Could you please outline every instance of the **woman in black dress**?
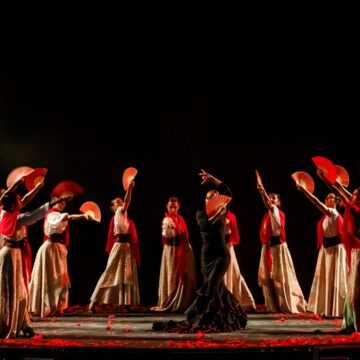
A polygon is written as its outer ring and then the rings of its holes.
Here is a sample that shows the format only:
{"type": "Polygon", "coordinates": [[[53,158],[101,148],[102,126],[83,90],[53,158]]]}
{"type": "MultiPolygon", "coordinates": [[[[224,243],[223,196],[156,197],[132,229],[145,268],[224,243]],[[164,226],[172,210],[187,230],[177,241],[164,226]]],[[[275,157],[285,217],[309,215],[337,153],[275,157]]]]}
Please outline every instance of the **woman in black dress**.
{"type": "MultiPolygon", "coordinates": [[[[198,289],[196,299],[185,312],[186,320],[179,322],[170,321],[166,322],[155,322],[153,326],[154,330],[176,331],[193,333],[198,331],[211,332],[225,332],[236,331],[246,327],[247,318],[245,313],[236,299],[226,287],[224,283],[224,276],[230,263],[230,254],[225,241],[226,210],[226,206],[222,206],[209,218],[205,210],[199,210],[196,215],[197,222],[203,243],[201,253],[201,270],[204,277],[204,284],[198,289]]],[[[230,196],[231,192],[227,186],[219,180],[202,169],[199,174],[203,180],[202,184],[209,182],[213,183],[218,188],[208,191],[206,196],[205,205],[211,198],[220,194],[230,196]]]]}

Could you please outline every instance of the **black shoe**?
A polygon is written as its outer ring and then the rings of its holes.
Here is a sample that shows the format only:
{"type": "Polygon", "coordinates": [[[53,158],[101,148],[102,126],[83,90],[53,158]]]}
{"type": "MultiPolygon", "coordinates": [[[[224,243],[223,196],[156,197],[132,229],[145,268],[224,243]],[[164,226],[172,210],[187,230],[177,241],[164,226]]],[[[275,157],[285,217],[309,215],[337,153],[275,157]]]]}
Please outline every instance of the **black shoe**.
{"type": "Polygon", "coordinates": [[[31,338],[35,336],[36,334],[32,327],[31,328],[30,326],[22,330],[25,337],[27,337],[31,338]]]}

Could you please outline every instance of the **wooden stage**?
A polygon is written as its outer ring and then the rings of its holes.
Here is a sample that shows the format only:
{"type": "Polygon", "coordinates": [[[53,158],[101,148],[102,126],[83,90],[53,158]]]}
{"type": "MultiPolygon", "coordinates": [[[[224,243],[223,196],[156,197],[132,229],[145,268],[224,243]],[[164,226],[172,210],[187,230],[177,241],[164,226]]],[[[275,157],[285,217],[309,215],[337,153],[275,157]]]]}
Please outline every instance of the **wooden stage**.
{"type": "Polygon", "coordinates": [[[68,309],[63,316],[44,319],[33,317],[33,326],[37,334],[33,339],[21,338],[0,340],[0,360],[11,359],[85,359],[94,358],[104,360],[126,356],[126,360],[133,360],[128,356],[154,356],[158,359],[166,359],[174,360],[188,356],[203,359],[219,359],[223,360],[232,358],[245,359],[323,359],[360,359],[360,333],[342,335],[337,333],[341,323],[341,319],[325,319],[309,313],[293,315],[275,314],[260,312],[248,314],[248,324],[245,330],[232,333],[203,334],[186,334],[154,332],[151,325],[154,321],[171,319],[180,320],[185,317],[181,314],[164,314],[151,312],[149,307],[143,306],[130,309],[121,308],[116,311],[102,308],[95,314],[88,313],[85,307],[73,307],[68,309]]]}

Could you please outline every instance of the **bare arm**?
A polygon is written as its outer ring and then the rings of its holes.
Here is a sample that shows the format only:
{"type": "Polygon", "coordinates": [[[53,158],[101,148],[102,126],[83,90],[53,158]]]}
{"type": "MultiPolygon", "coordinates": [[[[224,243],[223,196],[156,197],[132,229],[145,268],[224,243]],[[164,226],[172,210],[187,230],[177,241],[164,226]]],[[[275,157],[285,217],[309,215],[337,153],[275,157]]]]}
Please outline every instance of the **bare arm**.
{"type": "Polygon", "coordinates": [[[87,220],[91,220],[91,216],[90,215],[85,213],[86,214],[75,214],[69,215],[67,219],[70,221],[75,221],[83,219],[87,220]]]}
{"type": "Polygon", "coordinates": [[[352,194],[342,185],[337,181],[336,182],[338,185],[348,197],[349,198],[353,197],[352,196],[352,194]]]}
{"type": "Polygon", "coordinates": [[[62,196],[64,197],[56,198],[55,198],[49,202],[50,206],[51,207],[52,207],[58,203],[64,201],[68,201],[72,200],[73,196],[62,196]]]}
{"type": "Polygon", "coordinates": [[[202,168],[198,176],[201,176],[202,180],[201,186],[202,185],[208,182],[212,182],[213,183],[217,186],[219,186],[222,182],[218,179],[216,178],[212,175],[208,173],[203,169],[202,168]]]}
{"type": "Polygon", "coordinates": [[[333,190],[334,193],[340,197],[345,206],[348,206],[351,198],[351,194],[340,185],[340,183],[336,182],[333,184],[330,183],[324,176],[322,171],[318,169],[317,174],[322,181],[329,187],[333,190]],[[350,195],[350,196],[348,195],[349,193],[350,195]]]}
{"type": "Polygon", "coordinates": [[[311,193],[305,188],[301,186],[297,186],[297,188],[300,192],[304,193],[307,198],[317,207],[320,211],[329,216],[331,215],[331,213],[326,205],[323,203],[315,196],[311,193]]]}
{"type": "Polygon", "coordinates": [[[129,184],[129,185],[124,198],[124,203],[122,209],[123,212],[125,212],[127,211],[131,201],[132,195],[132,190],[135,185],[135,183],[133,179],[129,184]]]}
{"type": "Polygon", "coordinates": [[[273,211],[273,206],[269,197],[265,189],[262,184],[258,183],[257,184],[257,188],[262,197],[262,199],[266,207],[271,211],[273,211]]]}
{"type": "Polygon", "coordinates": [[[25,195],[22,199],[23,206],[27,205],[35,196],[44,185],[44,183],[45,182],[41,181],[30,191],[25,195]]]}

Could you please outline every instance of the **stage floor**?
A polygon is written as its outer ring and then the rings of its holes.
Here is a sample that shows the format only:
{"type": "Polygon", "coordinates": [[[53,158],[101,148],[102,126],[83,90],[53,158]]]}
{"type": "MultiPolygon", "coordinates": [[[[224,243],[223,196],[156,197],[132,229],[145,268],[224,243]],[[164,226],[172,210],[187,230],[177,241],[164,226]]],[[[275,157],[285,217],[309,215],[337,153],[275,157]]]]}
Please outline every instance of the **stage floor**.
{"type": "Polygon", "coordinates": [[[194,334],[184,334],[156,332],[152,330],[152,322],[162,320],[181,320],[185,317],[181,314],[166,314],[150,312],[149,307],[139,306],[128,311],[124,308],[113,310],[102,309],[95,314],[89,314],[85,307],[73,307],[68,309],[63,316],[43,319],[33,317],[33,327],[38,335],[31,339],[21,338],[0,340],[0,359],[16,358],[23,359],[37,358],[56,359],[99,358],[103,360],[126,354],[135,355],[149,354],[161,358],[171,354],[174,360],[177,355],[185,356],[189,354],[208,357],[211,353],[215,357],[230,358],[237,354],[241,354],[243,359],[269,358],[276,355],[277,359],[287,358],[296,359],[360,359],[360,334],[342,335],[337,333],[341,324],[341,319],[325,319],[309,313],[292,315],[288,314],[273,314],[262,312],[248,314],[248,324],[246,329],[238,332],[209,334],[200,333],[194,334]]]}

